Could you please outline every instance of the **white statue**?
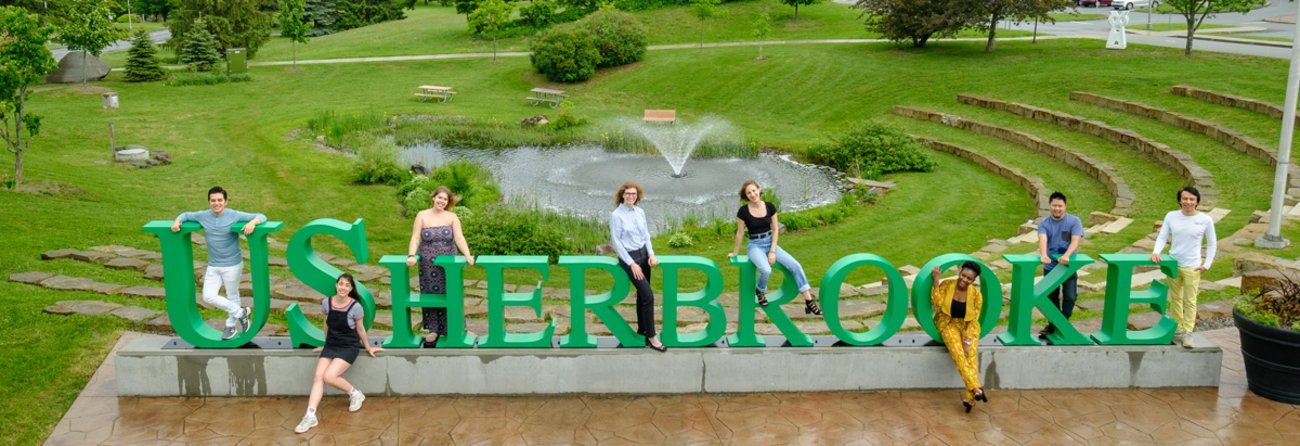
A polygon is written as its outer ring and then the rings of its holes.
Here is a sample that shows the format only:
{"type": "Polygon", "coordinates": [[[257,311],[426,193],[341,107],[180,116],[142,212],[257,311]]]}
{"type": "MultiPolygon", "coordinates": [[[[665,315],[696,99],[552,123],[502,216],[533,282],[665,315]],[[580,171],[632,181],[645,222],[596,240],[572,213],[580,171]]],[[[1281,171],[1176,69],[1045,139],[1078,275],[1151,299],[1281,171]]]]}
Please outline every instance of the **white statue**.
{"type": "Polygon", "coordinates": [[[1108,49],[1125,49],[1127,45],[1127,41],[1125,28],[1129,21],[1129,11],[1111,11],[1108,20],[1111,27],[1108,37],[1106,47],[1108,49]]]}

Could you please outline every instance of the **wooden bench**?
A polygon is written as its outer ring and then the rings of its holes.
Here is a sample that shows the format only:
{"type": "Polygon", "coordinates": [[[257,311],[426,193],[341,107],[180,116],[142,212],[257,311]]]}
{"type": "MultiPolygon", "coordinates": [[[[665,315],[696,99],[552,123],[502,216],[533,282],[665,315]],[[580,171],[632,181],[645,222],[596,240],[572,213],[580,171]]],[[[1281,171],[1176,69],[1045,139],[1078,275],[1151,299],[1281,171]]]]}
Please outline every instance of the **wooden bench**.
{"type": "Polygon", "coordinates": [[[416,99],[422,101],[435,100],[439,102],[445,102],[450,100],[456,93],[451,87],[424,85],[418,87],[419,91],[415,93],[416,99]]]}
{"type": "Polygon", "coordinates": [[[565,91],[543,88],[534,88],[529,92],[533,95],[526,99],[534,105],[549,104],[551,108],[555,108],[559,106],[561,102],[565,99],[566,95],[565,91]]]}
{"type": "Polygon", "coordinates": [[[644,112],[644,122],[660,122],[675,123],[676,119],[676,111],[672,109],[665,110],[647,109],[644,112]]]}

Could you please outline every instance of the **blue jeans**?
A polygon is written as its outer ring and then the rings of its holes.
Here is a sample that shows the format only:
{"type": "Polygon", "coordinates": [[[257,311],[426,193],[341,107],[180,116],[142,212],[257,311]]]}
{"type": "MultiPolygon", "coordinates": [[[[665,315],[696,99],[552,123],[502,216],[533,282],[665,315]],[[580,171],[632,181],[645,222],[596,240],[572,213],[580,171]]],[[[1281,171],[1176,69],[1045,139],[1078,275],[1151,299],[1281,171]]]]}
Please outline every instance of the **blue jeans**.
{"type": "MultiPolygon", "coordinates": [[[[747,247],[747,256],[758,271],[757,284],[757,289],[766,291],[772,268],[768,261],[768,254],[771,249],[772,236],[768,235],[755,239],[749,239],[747,247]]],[[[785,251],[778,246],[776,250],[776,261],[787,269],[791,274],[800,292],[809,291],[811,288],[801,265],[785,251]]]]}

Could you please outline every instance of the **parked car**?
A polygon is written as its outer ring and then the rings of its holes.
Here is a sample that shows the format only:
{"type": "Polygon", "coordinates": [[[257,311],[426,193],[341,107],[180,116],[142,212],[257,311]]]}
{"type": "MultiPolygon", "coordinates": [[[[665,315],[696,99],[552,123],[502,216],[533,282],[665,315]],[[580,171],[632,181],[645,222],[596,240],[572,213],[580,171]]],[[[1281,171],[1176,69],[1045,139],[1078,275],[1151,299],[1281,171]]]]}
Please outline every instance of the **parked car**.
{"type": "Polygon", "coordinates": [[[1090,7],[1109,6],[1113,6],[1113,0],[1082,0],[1080,3],[1081,6],[1090,7]]]}
{"type": "Polygon", "coordinates": [[[1116,9],[1133,10],[1137,8],[1147,8],[1148,6],[1152,8],[1158,7],[1161,3],[1157,0],[1114,0],[1111,4],[1112,8],[1116,9]]]}

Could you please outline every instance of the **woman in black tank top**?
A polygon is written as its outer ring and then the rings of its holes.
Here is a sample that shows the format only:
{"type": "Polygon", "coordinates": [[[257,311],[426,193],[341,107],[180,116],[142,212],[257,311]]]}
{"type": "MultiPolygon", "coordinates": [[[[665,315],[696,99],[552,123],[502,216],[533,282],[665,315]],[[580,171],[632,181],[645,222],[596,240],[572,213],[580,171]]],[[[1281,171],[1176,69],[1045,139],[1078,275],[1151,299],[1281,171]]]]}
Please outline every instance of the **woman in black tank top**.
{"type": "Polygon", "coordinates": [[[788,253],[778,246],[779,226],[778,213],[775,205],[769,202],[763,201],[760,186],[753,180],[747,180],[742,185],[738,195],[748,203],[737,210],[737,227],[733,249],[728,257],[734,257],[739,250],[742,238],[748,232],[747,256],[758,272],[755,294],[755,299],[760,306],[767,306],[766,291],[773,265],[780,263],[791,274],[785,279],[794,281],[805,304],[805,313],[819,315],[823,314],[811,293],[811,287],[801,265],[788,253]]]}

